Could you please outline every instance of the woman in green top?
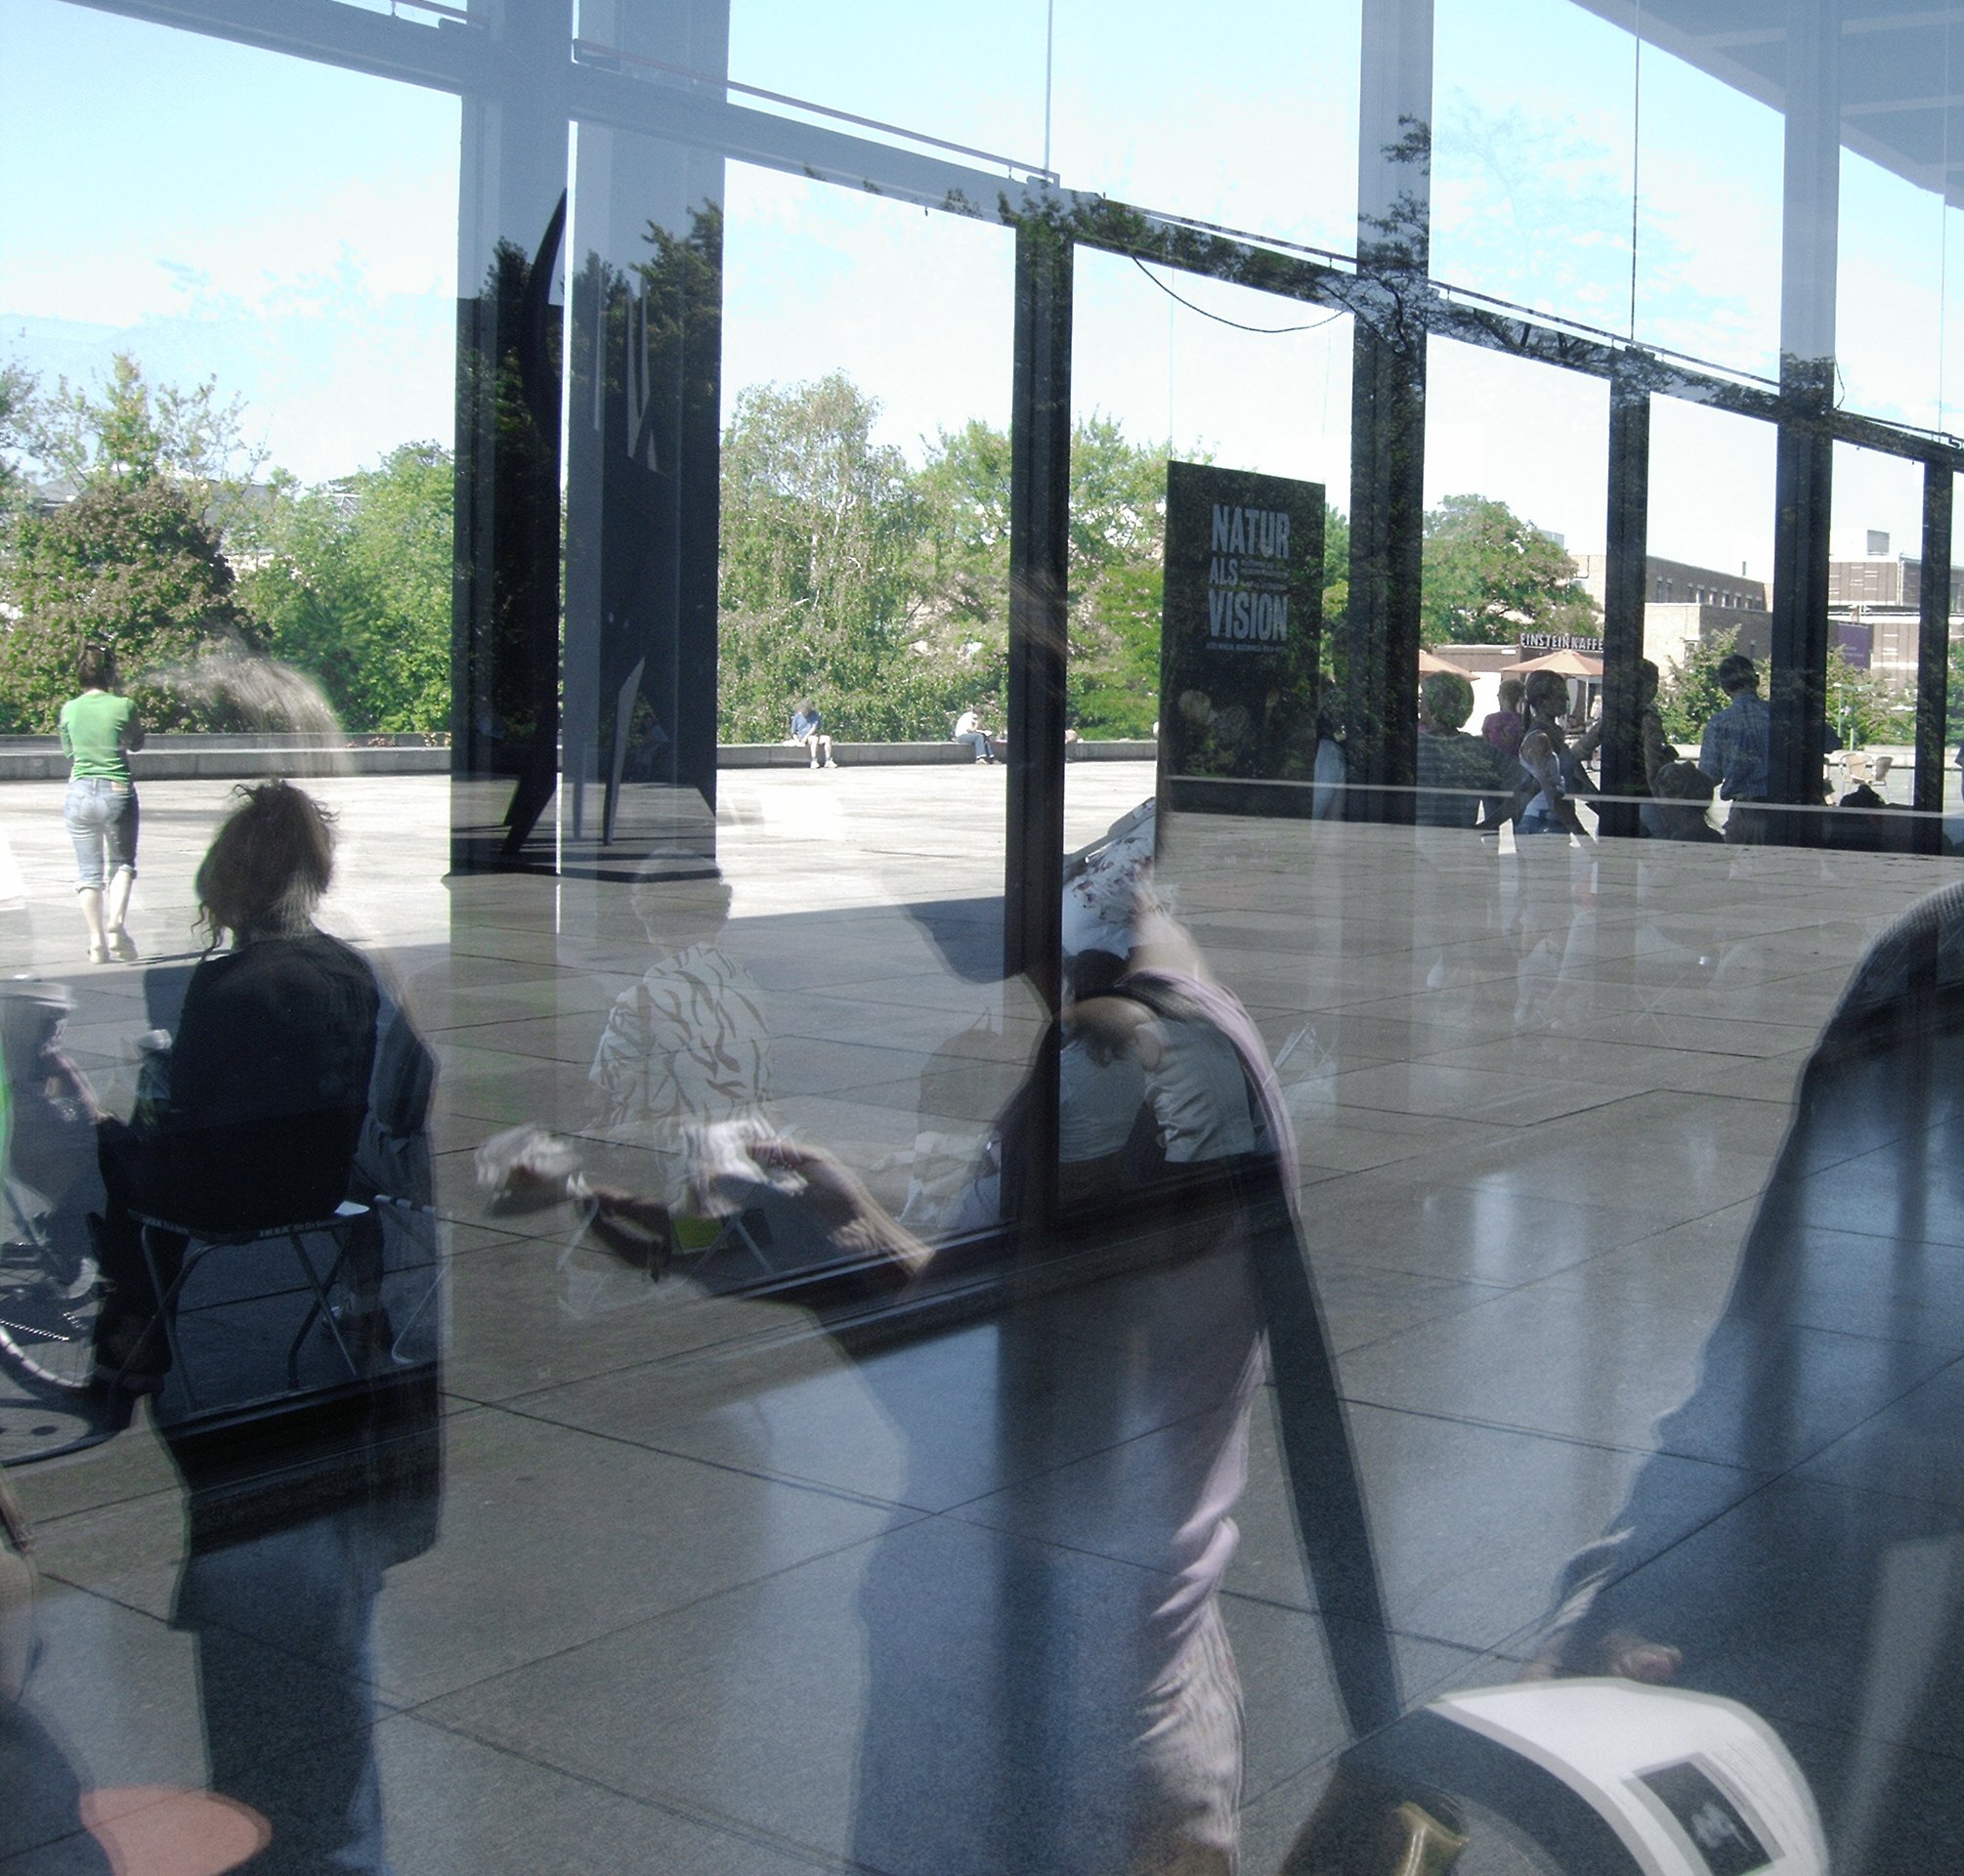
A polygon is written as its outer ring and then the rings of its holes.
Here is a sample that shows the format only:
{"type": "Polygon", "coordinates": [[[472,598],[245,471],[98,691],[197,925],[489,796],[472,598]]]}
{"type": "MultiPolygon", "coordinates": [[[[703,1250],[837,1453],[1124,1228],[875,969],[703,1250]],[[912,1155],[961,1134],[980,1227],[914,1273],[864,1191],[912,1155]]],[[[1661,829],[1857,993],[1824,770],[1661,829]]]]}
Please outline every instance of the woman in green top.
{"type": "Polygon", "coordinates": [[[90,961],[133,960],[138,954],[123,925],[134,880],[140,812],[127,757],[144,744],[144,731],[129,701],[116,693],[113,658],[107,644],[85,642],[78,660],[80,694],[64,704],[58,718],[63,747],[73,763],[64,812],[77,860],[77,891],[88,931],[90,961]]]}

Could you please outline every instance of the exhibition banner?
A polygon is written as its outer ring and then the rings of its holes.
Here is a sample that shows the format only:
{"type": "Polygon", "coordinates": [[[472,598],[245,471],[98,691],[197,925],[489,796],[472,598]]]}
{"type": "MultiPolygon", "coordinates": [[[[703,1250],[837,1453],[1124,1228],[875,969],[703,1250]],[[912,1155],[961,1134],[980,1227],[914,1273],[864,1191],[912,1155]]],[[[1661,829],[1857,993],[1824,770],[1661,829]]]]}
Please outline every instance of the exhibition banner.
{"type": "Polygon", "coordinates": [[[1174,460],[1169,463],[1163,624],[1160,746],[1162,779],[1309,782],[1316,752],[1325,495],[1322,485],[1174,460]]]}

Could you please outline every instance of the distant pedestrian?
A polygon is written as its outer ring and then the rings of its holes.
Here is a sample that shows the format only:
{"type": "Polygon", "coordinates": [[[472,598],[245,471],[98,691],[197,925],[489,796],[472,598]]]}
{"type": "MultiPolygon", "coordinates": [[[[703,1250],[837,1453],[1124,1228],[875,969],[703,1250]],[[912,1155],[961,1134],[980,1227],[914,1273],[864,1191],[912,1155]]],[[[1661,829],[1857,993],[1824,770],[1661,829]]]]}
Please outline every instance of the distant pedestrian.
{"type": "Polygon", "coordinates": [[[961,712],[956,721],[952,736],[953,742],[969,744],[974,751],[974,758],[977,763],[992,763],[996,760],[990,735],[982,726],[978,713],[971,708],[961,712]]]}
{"type": "Polygon", "coordinates": [[[1502,678],[1498,692],[1500,707],[1486,716],[1481,723],[1481,737],[1504,757],[1511,760],[1517,755],[1526,725],[1521,706],[1525,684],[1519,677],[1502,678]]]}
{"type": "Polygon", "coordinates": [[[1705,724],[1697,767],[1717,785],[1721,797],[1734,804],[1726,824],[1726,839],[1733,844],[1766,838],[1770,750],[1770,710],[1759,691],[1759,676],[1752,659],[1734,652],[1720,661],[1715,676],[1730,702],[1705,724]]]}
{"type": "Polygon", "coordinates": [[[131,960],[139,955],[124,926],[136,871],[139,808],[128,757],[143,746],[145,733],[132,704],[117,692],[113,655],[105,642],[86,641],[77,660],[79,694],[62,705],[58,722],[64,751],[72,764],[64,804],[64,821],[77,856],[77,893],[87,929],[89,961],[131,960]]]}
{"type": "Polygon", "coordinates": [[[811,768],[836,767],[833,749],[833,738],[824,732],[820,713],[813,700],[805,699],[796,704],[790,719],[790,742],[805,747],[809,754],[811,768]]]}
{"type": "Polygon", "coordinates": [[[1473,707],[1472,686],[1464,676],[1451,672],[1431,672],[1421,679],[1416,758],[1418,790],[1415,803],[1415,821],[1421,827],[1472,829],[1479,819],[1485,799],[1507,792],[1516,764],[1506,761],[1486,740],[1464,733],[1462,727],[1473,707]]]}

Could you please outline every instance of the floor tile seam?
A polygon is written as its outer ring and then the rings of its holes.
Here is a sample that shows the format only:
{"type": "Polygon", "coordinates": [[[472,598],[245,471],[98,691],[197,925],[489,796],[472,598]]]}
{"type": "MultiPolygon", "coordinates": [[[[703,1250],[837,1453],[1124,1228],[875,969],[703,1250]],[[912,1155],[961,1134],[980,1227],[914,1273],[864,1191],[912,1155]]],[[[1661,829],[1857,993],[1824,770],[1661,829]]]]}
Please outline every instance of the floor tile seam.
{"type": "Polygon", "coordinates": [[[182,1485],[167,1483],[127,1496],[112,1498],[94,1505],[76,1507],[64,1512],[50,1514],[29,1512],[27,1521],[35,1537],[52,1536],[76,1519],[102,1516],[107,1514],[136,1509],[162,1500],[181,1502],[184,1495],[182,1485]]]}
{"type": "MultiPolygon", "coordinates": [[[[1624,1586],[1793,1475],[1788,1471],[1759,1476],[1752,1488],[1729,1505],[1707,1515],[1649,1555],[1632,1561],[1627,1568],[1615,1571],[1601,1582],[1596,1594],[1624,1586]]],[[[1559,1571],[1551,1585],[1551,1600],[1544,1612],[1495,1644],[1496,1653],[1517,1646],[1525,1648],[1541,1638],[1552,1636],[1552,1624],[1577,1593],[1572,1591],[1557,1599],[1553,1593],[1559,1582],[1559,1571]]],[[[1601,1536],[1577,1548],[1570,1557],[1606,1541],[1601,1536]]],[[[1519,1658],[1525,1661],[1536,1657],[1524,1651],[1519,1658]]],[[[1614,1532],[1604,1534],[1613,1541],[1614,1532]]]]}
{"type": "Polygon", "coordinates": [[[790,1489],[871,1510],[900,1514],[896,1529],[938,1514],[940,1508],[881,1498],[796,1473],[759,1470],[575,1423],[554,1420],[542,1414],[527,1413],[506,1403],[485,1403],[489,1411],[510,1413],[514,1419],[621,1446],[638,1453],[655,1455],[757,1482],[790,1489]]]}
{"type": "MultiPolygon", "coordinates": [[[[376,1677],[334,1672],[320,1656],[224,1621],[206,1624],[301,1666],[329,1673],[338,1682],[364,1689],[387,1718],[405,1709],[402,1699],[376,1677]]],[[[81,1595],[152,1624],[165,1633],[181,1633],[173,1617],[161,1616],[106,1589],[75,1581],[58,1568],[37,1570],[39,1581],[81,1595]]],[[[182,1568],[189,1556],[181,1555],[175,1558],[138,1568],[182,1568]]],[[[356,1731],[363,1723],[350,1723],[343,1730],[356,1731]]],[[[311,1749],[304,1746],[294,1748],[295,1753],[311,1749]]]]}
{"type": "MultiPolygon", "coordinates": [[[[1531,1278],[1513,1283],[1489,1276],[1441,1275],[1436,1272],[1388,1264],[1369,1258],[1324,1249],[1310,1252],[1305,1259],[1316,1281],[1388,1276],[1402,1276],[1445,1288],[1469,1288],[1509,1294],[1542,1278],[1531,1278]]],[[[1612,1252],[1603,1252],[1594,1256],[1610,1256],[1612,1252]]],[[[1583,1261],[1594,1261],[1593,1256],[1583,1261]]]]}
{"type": "MultiPolygon", "coordinates": [[[[1648,1237],[1697,1221],[1715,1213],[1759,1197],[1764,1189],[1764,1179],[1755,1191],[1721,1199],[1694,1212],[1679,1215],[1661,1212],[1604,1205],[1589,1208],[1625,1216],[1634,1215],[1659,1220],[1654,1230],[1644,1233],[1648,1237]]],[[[1492,1191],[1495,1177],[1508,1178],[1516,1169],[1504,1165],[1486,1172],[1471,1171],[1461,1174],[1455,1170],[1453,1175],[1440,1174],[1429,1181],[1432,1187],[1458,1191],[1492,1191]]],[[[1557,1205],[1566,1203],[1558,1193],[1530,1186],[1503,1186],[1516,1196],[1557,1205]]],[[[1770,1168],[1777,1155],[1771,1151],[1764,1155],[1741,1148],[1724,1149],[1740,1158],[1766,1158],[1770,1168]]],[[[1481,1142],[1475,1150],[1484,1150],[1493,1143],[1481,1142]]],[[[1516,1130],[1516,1137],[1532,1130],[1516,1130]]],[[[1448,1155],[1457,1149],[1448,1147],[1442,1151],[1448,1155]]],[[[1422,1142],[1416,1150],[1427,1150],[1422,1142]]]]}
{"type": "MultiPolygon", "coordinates": [[[[936,1520],[961,1533],[986,1532],[1045,1552],[1113,1566],[1130,1574],[1176,1588],[1181,1580],[1179,1575],[1130,1556],[1049,1535],[1038,1535],[1028,1531],[961,1515],[962,1511],[997,1494],[984,1494],[980,1500],[970,1500],[914,1522],[918,1525],[936,1520]]],[[[1297,1608],[1293,1612],[1301,1614],[1315,1613],[1311,1608],[1297,1608]]]]}
{"type": "MultiPolygon", "coordinates": [[[[500,1398],[515,1400],[622,1374],[641,1367],[698,1356],[725,1345],[744,1346],[753,1338],[763,1338],[771,1332],[757,1331],[732,1341],[727,1326],[704,1325],[702,1340],[683,1341],[653,1355],[642,1353],[622,1356],[619,1361],[568,1379],[525,1385],[514,1393],[500,1398]]],[[[542,1254],[565,1249],[554,1240],[517,1237],[513,1244],[538,1248],[542,1254]]],[[[776,1344],[759,1339],[753,1344],[761,1349],[776,1344]]],[[[447,1362],[472,1357],[446,1355],[447,1362]]],[[[671,1323],[679,1318],[680,1310],[664,1319],[671,1323]]]]}
{"type": "MultiPolygon", "coordinates": [[[[1798,1479],[1799,1470],[1817,1461],[1822,1455],[1860,1432],[1939,1379],[1964,1369],[1964,1351],[1934,1368],[1808,1454],[1789,1465],[1781,1476],[1794,1476],[1796,1483],[1857,1492],[1893,1501],[1925,1505],[1945,1505],[1948,1501],[1924,1499],[1908,1494],[1889,1491],[1870,1486],[1851,1485],[1823,1477],[1798,1479]]],[[[1922,1346],[1927,1344],[1886,1343],[1882,1345],[1922,1346]]],[[[1849,1332],[1815,1331],[1826,1334],[1845,1334],[1849,1332]]],[[[1865,1341],[1881,1341],[1874,1338],[1858,1338],[1865,1341]]]]}
{"type": "MultiPolygon", "coordinates": [[[[1243,1815],[1255,1806],[1272,1797],[1285,1786],[1340,1760],[1356,1740],[1348,1736],[1343,1743],[1329,1748],[1258,1786],[1247,1776],[1244,1752],[1244,1779],[1238,1809],[1243,1815]]],[[[1347,1731],[1348,1723],[1345,1717],[1345,1725],[1347,1731]]],[[[1302,1821],[1308,1819],[1306,1811],[1302,1821]]],[[[1244,1715],[1244,1731],[1247,1723],[1244,1715]]]]}
{"type": "MultiPolygon", "coordinates": [[[[1340,1094],[1331,1104],[1341,1113],[1394,1115],[1407,1120],[1472,1122],[1481,1126],[1516,1132],[1543,1128],[1557,1122],[1567,1121],[1627,1098],[1632,1094],[1673,1090],[1612,1088],[1605,1084],[1577,1081],[1559,1081],[1538,1085],[1573,1088],[1596,1087],[1603,1098],[1584,1100],[1551,1114],[1539,1114],[1517,1119],[1492,1118],[1492,1109],[1484,1109],[1476,1116],[1468,1114],[1459,1105],[1431,1109],[1416,1108],[1389,1101],[1377,1102],[1340,1094]]],[[[1330,1080],[1334,1090],[1350,1073],[1365,1074],[1374,1070],[1344,1071],[1330,1080]]],[[[1469,1068],[1462,1071],[1470,1075],[1478,1072],[1469,1068]]]]}
{"type": "Polygon", "coordinates": [[[663,1366],[717,1354],[731,1363],[828,1339],[833,1328],[807,1323],[752,1330],[734,1338],[709,1325],[706,1340],[664,1349],[655,1355],[639,1354],[573,1380],[548,1382],[527,1387],[492,1404],[521,1411],[524,1402],[566,1389],[663,1366]]]}
{"type": "Polygon", "coordinates": [[[436,1696],[430,1701],[400,1710],[389,1718],[408,1720],[491,1752],[645,1810],[764,1849],[827,1872],[877,1873],[741,1819],[676,1798],[627,1790],[585,1770],[562,1764],[504,1740],[487,1737],[462,1723],[446,1719],[427,1710],[448,1696],[436,1696]]]}
{"type": "MultiPolygon", "coordinates": [[[[1100,1446],[1085,1450],[1066,1460],[1019,1474],[1016,1478],[951,1505],[935,1508],[929,1514],[936,1516],[956,1516],[973,1506],[1055,1476],[1078,1466],[1108,1457],[1146,1440],[1155,1439],[1191,1423],[1218,1415],[1227,1394],[1222,1399],[1100,1446]]],[[[983,1528],[1003,1530],[1007,1535],[1024,1535],[1003,1526],[983,1523],[983,1528]]],[[[980,1520],[960,1519],[972,1525],[980,1520]]],[[[1078,1344],[1104,1347],[1106,1344],[1078,1344]]]]}
{"type": "Polygon", "coordinates": [[[375,1684],[377,1692],[390,1700],[393,1712],[414,1714],[430,1706],[467,1695],[587,1650],[655,1628],[727,1598],[747,1595],[799,1571],[871,1547],[914,1527],[926,1523],[934,1514],[922,1513],[869,1534],[828,1547],[742,1580],[725,1583],[662,1607],[648,1609],[620,1621],[602,1626],[510,1665],[500,1667],[418,1697],[393,1691],[386,1682],[375,1684]]]}
{"type": "MultiPolygon", "coordinates": [[[[1346,1407],[1361,1407],[1416,1419],[1499,1432],[1642,1461],[1661,1457],[1682,1465],[1695,1465],[1756,1481],[1755,1485],[1783,1475],[1698,1454],[1682,1453],[1655,1446],[1639,1448],[1525,1425],[1376,1400],[1340,1389],[1340,1398],[1346,1407]]],[[[1369,1494],[1369,1476],[1365,1476],[1366,1498],[1369,1494]]]]}
{"type": "MultiPolygon", "coordinates": [[[[1444,1325],[1520,1297],[1525,1293],[1561,1275],[1580,1268],[1611,1253],[1603,1252],[1553,1271],[1509,1286],[1489,1285],[1499,1293],[1469,1303],[1466,1307],[1391,1330],[1368,1343],[1336,1351],[1338,1358],[1362,1352],[1366,1348],[1378,1350],[1408,1338],[1438,1331],[1444,1325]]],[[[1412,1275],[1425,1274],[1418,1272],[1403,1272],[1412,1275]]]]}
{"type": "MultiPolygon", "coordinates": [[[[1648,1039],[1584,1034],[1571,1030],[1517,1035],[1515,1040],[1519,1043],[1534,1042],[1578,1048],[1644,1049],[1662,1054],[1706,1059],[1726,1067],[1760,1064],[1809,1052],[1817,1041],[1818,1031],[1812,1033],[1809,1041],[1770,1052],[1732,1049],[1648,1039]]],[[[1488,1045],[1467,1044],[1447,1052],[1462,1052],[1488,1045]]],[[[1460,1064],[1471,1071],[1474,1065],[1460,1064]]],[[[1633,1020],[1644,1020],[1639,1014],[1633,1020]]]]}
{"type": "Polygon", "coordinates": [[[1361,1627],[1374,1627],[1395,1640],[1447,1649],[1476,1660],[1490,1654],[1497,1642],[1470,1642],[1461,1639],[1394,1625],[1377,1623],[1368,1618],[1323,1608],[1318,1602],[1296,1603],[1251,1590],[1229,1588],[1223,1584],[1217,1592],[1221,1599],[1265,1608],[1284,1614],[1314,1617],[1319,1623],[1328,1618],[1361,1627]]]}

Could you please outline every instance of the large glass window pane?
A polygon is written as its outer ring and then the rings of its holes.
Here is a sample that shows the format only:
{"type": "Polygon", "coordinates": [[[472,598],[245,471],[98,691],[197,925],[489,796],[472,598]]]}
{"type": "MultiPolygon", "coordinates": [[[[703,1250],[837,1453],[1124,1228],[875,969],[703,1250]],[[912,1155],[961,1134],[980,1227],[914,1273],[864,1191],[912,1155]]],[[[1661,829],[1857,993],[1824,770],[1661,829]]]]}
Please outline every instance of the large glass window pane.
{"type": "Polygon", "coordinates": [[[1144,207],[1348,253],[1356,246],[1359,0],[1260,0],[1217,25],[1202,25],[1170,0],[1114,5],[1111,0],[1058,0],[1055,10],[1052,160],[1064,183],[1144,207]]]}
{"type": "Polygon", "coordinates": [[[1841,139],[1836,344],[1843,401],[1850,406],[1924,427],[1942,426],[1943,328],[1950,316],[1945,288],[1945,196],[1952,186],[1951,142],[1961,120],[1945,75],[1964,59],[1964,29],[1948,15],[1935,12],[1848,23],[1841,50],[1841,139]]]}
{"type": "Polygon", "coordinates": [[[1702,64],[1646,38],[1641,49],[1636,189],[1638,206],[1634,333],[1635,338],[1770,379],[1778,370],[1783,140],[1783,117],[1765,98],[1782,69],[1782,46],[1747,33],[1740,48],[1704,49],[1702,64]],[[1731,63],[1741,57],[1754,61],[1748,68],[1731,63]]]}
{"type": "MultiPolygon", "coordinates": [[[[1772,425],[1684,400],[1656,396],[1651,402],[1644,655],[1658,670],[1660,745],[1652,749],[1650,768],[1668,752],[1681,761],[1697,762],[1705,724],[1727,702],[1715,679],[1718,661],[1735,652],[1752,658],[1765,674],[1772,649],[1772,533],[1775,516],[1775,434],[1772,425]]],[[[1650,834],[1696,831],[1700,819],[1674,807],[1645,817],[1650,834]]],[[[1696,788],[1694,777],[1683,772],[1675,785],[1696,788]]],[[[1713,821],[1726,812],[1716,804],[1713,821]]]]}
{"type": "Polygon", "coordinates": [[[1626,332],[1630,320],[1635,48],[1629,33],[1566,0],[1527,0],[1509,9],[1509,29],[1496,32],[1492,10],[1475,0],[1440,0],[1434,11],[1431,265],[1440,280],[1602,328],[1626,332]]]}
{"type": "MultiPolygon", "coordinates": [[[[1348,566],[1342,497],[1348,481],[1351,320],[1346,315],[1089,250],[1077,255],[1074,358],[1073,570],[1069,691],[1073,760],[1066,773],[1066,848],[1077,848],[1154,791],[1152,737],[1179,701],[1161,696],[1168,460],[1261,474],[1320,486],[1329,504],[1325,557],[1331,603],[1340,608],[1348,566]],[[1126,760],[1106,759],[1123,746],[1126,760]]],[[[1330,658],[1332,619],[1321,620],[1323,662],[1330,658]]]]}
{"type": "MultiPolygon", "coordinates": [[[[849,0],[843,5],[814,6],[795,0],[735,0],[729,11],[729,74],[741,82],[1035,166],[1043,163],[1047,132],[1046,109],[1046,9],[1040,0],[1016,0],[989,11],[985,28],[974,12],[960,7],[922,8],[898,0],[849,0]]],[[[588,0],[581,13],[582,32],[599,10],[588,0]]]]}
{"type": "Polygon", "coordinates": [[[985,1133],[1014,1088],[1033,1039],[1019,985],[1003,982],[1003,751],[1016,727],[1006,720],[1008,448],[1012,242],[1008,232],[732,164],[725,200],[718,815],[736,901],[729,942],[770,1003],[773,1095],[781,1123],[840,1155],[924,1235],[991,1221],[993,1199],[972,1188],[985,1133]],[[793,712],[810,703],[820,725],[794,746],[793,712]],[[950,740],[969,714],[988,738],[979,745],[950,740]]]}
{"type": "Polygon", "coordinates": [[[1765,375],[1776,369],[1782,146],[1780,116],[1764,103],[1765,73],[1743,73],[1721,57],[1702,67],[1632,33],[1630,21],[1561,0],[1532,0],[1509,10],[1510,30],[1495,32],[1492,12],[1469,0],[1443,0],[1435,15],[1432,260],[1438,277],[1543,312],[1765,375]]]}
{"type": "Polygon", "coordinates": [[[1566,686],[1565,734],[1581,739],[1599,713],[1601,695],[1601,610],[1604,591],[1608,393],[1605,381],[1436,338],[1428,350],[1422,636],[1429,657],[1465,673],[1473,687],[1472,728],[1501,708],[1500,684],[1525,667],[1547,665],[1566,686]]]}
{"type": "MultiPolygon", "coordinates": [[[[1872,794],[1894,805],[1907,805],[1913,794],[1916,681],[1920,625],[1923,475],[1921,464],[1839,444],[1834,452],[1828,604],[1826,787],[1831,799],[1859,808],[1872,794]]],[[[1859,822],[1857,831],[1872,831],[1869,823],[1859,822]]]]}

